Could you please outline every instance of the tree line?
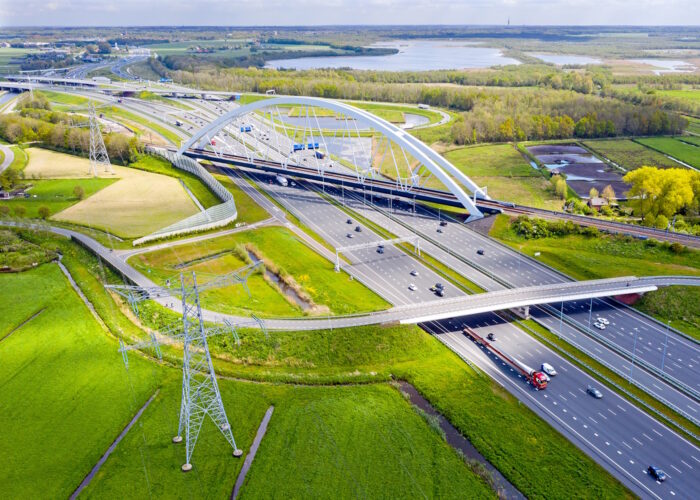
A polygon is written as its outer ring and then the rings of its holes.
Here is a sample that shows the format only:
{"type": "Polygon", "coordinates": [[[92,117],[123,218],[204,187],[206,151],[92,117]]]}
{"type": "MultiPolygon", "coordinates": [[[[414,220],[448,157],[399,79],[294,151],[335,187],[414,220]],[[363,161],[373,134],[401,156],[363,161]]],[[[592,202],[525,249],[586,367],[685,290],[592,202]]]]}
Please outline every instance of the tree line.
{"type": "MultiPolygon", "coordinates": [[[[84,127],[87,121],[87,117],[72,115],[52,110],[45,98],[38,96],[33,100],[23,99],[19,106],[19,113],[0,115],[0,137],[9,142],[15,143],[38,142],[45,146],[55,149],[88,156],[90,147],[90,134],[89,129],[84,127]]],[[[110,158],[113,162],[125,164],[135,160],[139,153],[144,149],[138,138],[116,133],[103,134],[106,149],[110,158]]]]}

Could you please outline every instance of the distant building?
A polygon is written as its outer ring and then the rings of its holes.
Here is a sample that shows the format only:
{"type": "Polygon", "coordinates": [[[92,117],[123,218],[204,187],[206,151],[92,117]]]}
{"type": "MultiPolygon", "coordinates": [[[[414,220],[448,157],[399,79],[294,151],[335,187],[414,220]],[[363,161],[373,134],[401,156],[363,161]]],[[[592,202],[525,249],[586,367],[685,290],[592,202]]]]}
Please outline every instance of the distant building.
{"type": "Polygon", "coordinates": [[[588,203],[589,207],[598,211],[601,207],[609,205],[608,201],[604,198],[599,197],[589,198],[588,203]]]}

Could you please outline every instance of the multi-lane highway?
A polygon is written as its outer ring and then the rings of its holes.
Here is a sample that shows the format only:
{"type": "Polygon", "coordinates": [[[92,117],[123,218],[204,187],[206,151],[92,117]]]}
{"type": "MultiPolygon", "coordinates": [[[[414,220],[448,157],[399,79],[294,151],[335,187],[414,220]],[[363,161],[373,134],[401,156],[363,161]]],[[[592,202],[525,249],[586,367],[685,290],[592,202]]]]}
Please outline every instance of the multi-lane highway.
{"type": "Polygon", "coordinates": [[[575,444],[601,464],[639,496],[647,498],[694,498],[700,489],[700,449],[634,406],[564,359],[495,314],[484,314],[429,323],[423,326],[457,353],[473,362],[565,435],[575,444]],[[479,346],[461,332],[466,325],[483,336],[494,333],[498,347],[530,366],[537,368],[544,362],[552,364],[558,372],[544,391],[536,391],[513,370],[479,346]],[[645,472],[650,464],[662,467],[671,477],[664,483],[658,483],[645,472]],[[588,386],[593,386],[603,393],[603,399],[595,399],[586,392],[588,386]]]}
{"type": "MultiPolygon", "coordinates": [[[[490,312],[477,316],[426,323],[425,327],[457,352],[476,363],[630,487],[636,493],[643,497],[669,498],[674,496],[692,498],[700,489],[699,479],[700,453],[696,447],[613,393],[597,385],[605,394],[601,401],[585,395],[585,386],[597,383],[509,323],[490,312]],[[483,332],[494,332],[507,350],[529,364],[537,366],[544,360],[554,364],[561,371],[546,391],[534,393],[461,333],[463,323],[483,332]],[[671,477],[667,483],[657,484],[643,472],[650,463],[662,466],[671,477]]],[[[610,321],[606,329],[597,332],[621,352],[637,356],[691,387],[698,387],[698,346],[654,321],[612,301],[596,300],[564,303],[562,311],[568,322],[545,309],[531,309],[534,317],[572,342],[577,342],[599,358],[624,370],[646,387],[653,384],[658,398],[684,406],[687,412],[697,411],[697,402],[629,363],[627,359],[581,331],[587,329],[589,318],[604,316],[610,321]]],[[[384,204],[381,211],[357,199],[329,189],[329,194],[370,220],[396,235],[417,234],[421,239],[421,248],[486,290],[502,290],[512,287],[566,284],[570,279],[452,220],[440,227],[435,214],[420,207],[415,214],[406,204],[397,203],[389,209],[384,204]]],[[[401,308],[436,299],[428,289],[442,278],[397,248],[387,245],[382,255],[372,248],[350,252],[347,256],[352,274],[401,308]]],[[[257,182],[291,212],[333,246],[341,247],[360,242],[380,243],[380,237],[356,220],[347,224],[348,214],[300,185],[286,187],[268,183],[266,176],[258,176],[257,182]]],[[[153,116],[183,137],[189,135],[181,128],[198,127],[231,105],[206,105],[184,115],[185,127],[175,127],[173,116],[165,112],[167,106],[128,99],[124,104],[131,111],[153,116]]],[[[455,287],[448,287],[448,298],[468,297],[455,287]]]]}

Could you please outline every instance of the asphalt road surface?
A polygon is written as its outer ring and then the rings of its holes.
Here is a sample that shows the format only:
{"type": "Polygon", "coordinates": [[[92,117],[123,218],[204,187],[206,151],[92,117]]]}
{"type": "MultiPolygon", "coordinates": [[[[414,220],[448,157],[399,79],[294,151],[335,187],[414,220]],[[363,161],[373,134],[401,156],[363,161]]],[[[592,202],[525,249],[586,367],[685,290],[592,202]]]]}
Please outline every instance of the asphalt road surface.
{"type": "Polygon", "coordinates": [[[647,498],[696,498],[700,487],[700,450],[696,447],[631,404],[514,326],[492,313],[425,324],[423,328],[435,335],[457,353],[468,358],[565,435],[576,445],[600,463],[638,495],[647,498]],[[536,391],[513,369],[475,343],[461,331],[467,325],[483,336],[494,332],[496,346],[531,367],[538,368],[544,361],[552,364],[558,372],[544,391],[536,391]],[[661,467],[670,477],[665,483],[658,483],[646,474],[646,469],[651,464],[661,467]],[[600,401],[585,393],[588,386],[596,387],[604,394],[600,401]]]}

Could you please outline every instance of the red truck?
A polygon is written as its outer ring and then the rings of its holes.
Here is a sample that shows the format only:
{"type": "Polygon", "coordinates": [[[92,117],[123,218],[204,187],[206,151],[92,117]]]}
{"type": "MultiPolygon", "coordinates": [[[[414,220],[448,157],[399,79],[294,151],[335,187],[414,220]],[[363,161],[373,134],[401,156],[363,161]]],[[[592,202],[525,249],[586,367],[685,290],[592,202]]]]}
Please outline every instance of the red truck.
{"type": "Polygon", "coordinates": [[[495,348],[493,344],[480,336],[470,328],[463,328],[464,334],[471,338],[477,343],[482,345],[502,360],[515,369],[525,377],[527,381],[533,385],[536,390],[544,390],[547,386],[547,378],[545,374],[530,367],[505,353],[503,350],[495,348]]]}

